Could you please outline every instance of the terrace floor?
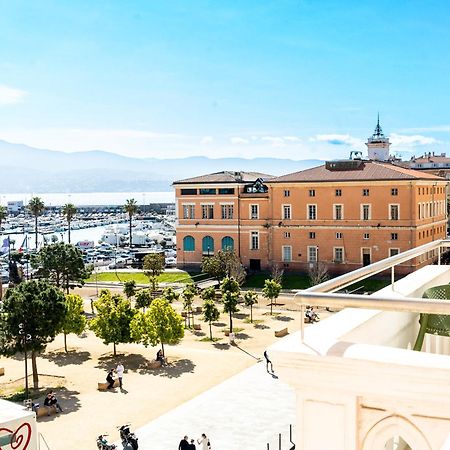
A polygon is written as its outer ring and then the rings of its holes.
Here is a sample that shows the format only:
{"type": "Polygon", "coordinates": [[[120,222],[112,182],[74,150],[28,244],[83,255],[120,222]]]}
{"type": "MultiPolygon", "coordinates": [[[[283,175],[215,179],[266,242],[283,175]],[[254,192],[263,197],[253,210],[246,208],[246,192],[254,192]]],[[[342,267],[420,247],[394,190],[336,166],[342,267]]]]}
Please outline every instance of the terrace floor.
{"type": "Polygon", "coordinates": [[[205,432],[210,439],[212,449],[229,450],[246,449],[266,449],[268,441],[271,449],[278,449],[278,433],[283,432],[283,442],[286,449],[289,435],[289,425],[295,422],[295,398],[294,391],[281,381],[266,372],[265,363],[260,362],[174,409],[135,431],[139,439],[139,450],[168,450],[178,448],[179,441],[186,435],[190,438],[198,439],[205,432]]]}

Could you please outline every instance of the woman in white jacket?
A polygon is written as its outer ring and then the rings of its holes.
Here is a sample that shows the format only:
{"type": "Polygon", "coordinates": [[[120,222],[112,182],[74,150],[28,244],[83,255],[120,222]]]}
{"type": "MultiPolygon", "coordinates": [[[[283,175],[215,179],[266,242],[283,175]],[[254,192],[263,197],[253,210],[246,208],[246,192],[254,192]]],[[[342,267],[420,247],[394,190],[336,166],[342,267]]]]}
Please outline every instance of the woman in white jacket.
{"type": "Polygon", "coordinates": [[[211,449],[209,440],[207,436],[203,433],[201,437],[197,440],[198,444],[201,444],[201,449],[199,450],[209,450],[211,449]]]}

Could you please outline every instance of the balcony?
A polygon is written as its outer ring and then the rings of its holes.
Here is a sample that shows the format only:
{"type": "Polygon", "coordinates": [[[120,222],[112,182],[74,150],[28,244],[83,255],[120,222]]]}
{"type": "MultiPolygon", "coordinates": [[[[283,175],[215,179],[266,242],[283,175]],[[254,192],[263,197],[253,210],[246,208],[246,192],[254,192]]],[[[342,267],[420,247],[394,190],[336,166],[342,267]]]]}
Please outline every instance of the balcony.
{"type": "Polygon", "coordinates": [[[450,283],[450,266],[437,264],[426,266],[394,282],[396,266],[433,251],[438,257],[450,247],[450,241],[439,240],[359,269],[296,294],[295,298],[303,310],[306,305],[327,306],[333,309],[343,309],[329,318],[299,331],[278,342],[269,349],[281,379],[291,385],[297,391],[297,432],[300,439],[297,448],[310,450],[330,448],[334,450],[416,449],[425,450],[450,448],[450,337],[426,334],[421,351],[411,351],[419,333],[419,313],[450,315],[450,300],[434,300],[421,298],[427,288],[450,283]],[[391,270],[391,285],[369,296],[336,293],[351,284],[386,270],[391,270]]]}

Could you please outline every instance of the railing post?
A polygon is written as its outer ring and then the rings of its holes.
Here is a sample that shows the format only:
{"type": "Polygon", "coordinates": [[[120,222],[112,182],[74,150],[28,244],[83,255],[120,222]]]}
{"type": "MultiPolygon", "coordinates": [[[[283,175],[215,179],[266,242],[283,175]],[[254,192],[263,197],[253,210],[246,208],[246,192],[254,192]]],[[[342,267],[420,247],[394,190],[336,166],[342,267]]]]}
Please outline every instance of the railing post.
{"type": "Polygon", "coordinates": [[[279,433],[279,450],[282,450],[281,445],[281,433],[279,433]]]}
{"type": "Polygon", "coordinates": [[[392,266],[391,269],[391,287],[392,291],[394,291],[395,275],[395,266],[392,266]]]}
{"type": "Polygon", "coordinates": [[[438,265],[441,265],[441,246],[439,246],[438,249],[438,265]]]}

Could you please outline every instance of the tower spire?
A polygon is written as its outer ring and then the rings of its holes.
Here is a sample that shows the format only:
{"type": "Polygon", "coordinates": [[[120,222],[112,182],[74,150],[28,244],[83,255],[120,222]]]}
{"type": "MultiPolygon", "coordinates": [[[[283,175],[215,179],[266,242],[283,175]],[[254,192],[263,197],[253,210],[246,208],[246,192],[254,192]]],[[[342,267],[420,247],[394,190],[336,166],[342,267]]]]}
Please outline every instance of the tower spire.
{"type": "Polygon", "coordinates": [[[384,135],[382,129],[380,125],[379,118],[379,113],[378,111],[377,120],[377,124],[374,132],[373,137],[384,137],[384,135]]]}
{"type": "Polygon", "coordinates": [[[389,138],[385,137],[383,133],[382,129],[380,125],[380,120],[379,113],[378,111],[377,118],[377,123],[373,134],[368,140],[366,144],[368,149],[368,156],[370,160],[381,161],[389,161],[389,149],[390,145],[389,138]]]}

